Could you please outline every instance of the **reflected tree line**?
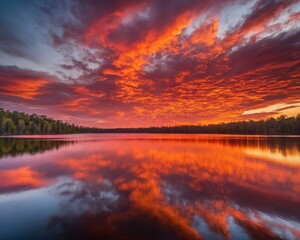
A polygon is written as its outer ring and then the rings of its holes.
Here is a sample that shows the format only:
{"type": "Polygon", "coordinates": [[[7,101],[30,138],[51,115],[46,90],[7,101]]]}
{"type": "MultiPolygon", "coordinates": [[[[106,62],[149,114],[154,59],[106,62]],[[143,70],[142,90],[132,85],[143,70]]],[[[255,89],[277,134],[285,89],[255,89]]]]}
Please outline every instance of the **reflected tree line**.
{"type": "MultiPolygon", "coordinates": [[[[186,142],[200,144],[206,143],[213,144],[219,144],[225,146],[235,146],[245,148],[266,148],[273,152],[278,151],[285,155],[289,152],[297,151],[300,152],[300,141],[296,140],[300,138],[271,137],[273,138],[263,137],[251,137],[221,138],[216,137],[212,138],[168,138],[164,139],[158,138],[146,139],[140,138],[139,141],[147,141],[174,142],[186,142]]],[[[0,139],[0,158],[8,155],[13,156],[21,155],[25,153],[33,154],[45,152],[49,150],[55,149],[72,144],[78,143],[78,140],[65,140],[33,138],[15,138],[5,137],[0,139]]],[[[87,140],[90,142],[96,141],[98,140],[87,140]]],[[[128,141],[128,138],[123,140],[128,141]]]]}
{"type": "Polygon", "coordinates": [[[0,134],[61,134],[84,133],[206,133],[229,134],[300,134],[300,114],[294,117],[288,117],[283,115],[277,118],[270,118],[266,120],[252,121],[240,121],[216,124],[202,125],[165,126],[163,127],[131,128],[110,128],[106,129],[85,127],[67,123],[59,120],[55,120],[44,115],[31,114],[31,115],[20,112],[4,110],[1,107],[0,112],[0,134]]]}
{"type": "Polygon", "coordinates": [[[74,144],[74,141],[69,141],[41,139],[36,139],[16,138],[0,138],[0,158],[1,158],[5,156],[12,156],[23,155],[24,153],[28,153],[32,155],[36,154],[37,153],[42,153],[49,150],[55,149],[72,144],[74,144]]]}
{"type": "MultiPolygon", "coordinates": [[[[277,137],[251,136],[223,137],[213,136],[215,137],[201,138],[203,137],[195,138],[181,138],[183,137],[177,138],[138,138],[139,141],[158,141],[162,143],[173,142],[191,143],[198,144],[206,144],[204,143],[213,144],[217,144],[225,146],[233,146],[231,147],[249,148],[268,149],[272,152],[278,151],[286,156],[288,152],[296,151],[300,153],[300,144],[299,137],[287,137],[275,136],[277,137]]],[[[123,140],[128,141],[128,138],[123,140]]]]}

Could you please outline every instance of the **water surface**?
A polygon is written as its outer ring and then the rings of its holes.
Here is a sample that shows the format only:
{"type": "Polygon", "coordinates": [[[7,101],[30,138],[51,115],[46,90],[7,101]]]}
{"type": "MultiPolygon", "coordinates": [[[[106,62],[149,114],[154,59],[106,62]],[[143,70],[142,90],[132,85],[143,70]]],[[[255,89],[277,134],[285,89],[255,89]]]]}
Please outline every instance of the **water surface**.
{"type": "Polygon", "coordinates": [[[84,134],[80,135],[29,136],[0,138],[0,239],[173,239],[300,239],[300,136],[264,136],[144,134],[84,134]]]}

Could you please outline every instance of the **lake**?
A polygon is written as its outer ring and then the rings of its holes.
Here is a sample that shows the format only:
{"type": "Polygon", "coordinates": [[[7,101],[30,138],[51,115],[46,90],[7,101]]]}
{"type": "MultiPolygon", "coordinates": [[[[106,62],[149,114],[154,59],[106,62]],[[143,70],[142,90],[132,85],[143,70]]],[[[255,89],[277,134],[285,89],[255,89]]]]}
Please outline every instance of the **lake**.
{"type": "Polygon", "coordinates": [[[76,135],[22,136],[0,138],[0,240],[29,239],[196,239],[300,239],[300,136],[265,136],[162,134],[80,134],[76,135]]]}

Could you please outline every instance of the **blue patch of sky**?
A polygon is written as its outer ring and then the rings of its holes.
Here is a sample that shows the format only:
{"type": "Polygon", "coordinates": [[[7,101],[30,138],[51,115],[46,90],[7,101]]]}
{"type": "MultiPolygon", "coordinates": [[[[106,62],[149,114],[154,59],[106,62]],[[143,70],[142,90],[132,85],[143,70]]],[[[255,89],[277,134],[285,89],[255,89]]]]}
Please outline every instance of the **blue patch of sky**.
{"type": "Polygon", "coordinates": [[[251,240],[251,239],[248,235],[246,231],[239,225],[236,222],[232,216],[230,216],[227,218],[228,224],[229,222],[229,227],[228,231],[229,231],[231,236],[230,239],[231,240],[251,240]]]}
{"type": "Polygon", "coordinates": [[[192,224],[195,229],[206,239],[217,240],[221,240],[223,239],[221,235],[215,233],[211,230],[210,230],[208,225],[207,224],[204,219],[199,216],[195,216],[192,224]]]}
{"type": "Polygon", "coordinates": [[[233,29],[239,25],[244,21],[246,16],[251,13],[253,7],[257,1],[255,0],[251,0],[249,1],[241,1],[236,4],[232,5],[227,5],[221,13],[220,12],[219,19],[219,25],[218,32],[217,34],[219,38],[224,38],[228,32],[232,31],[233,29]]]}
{"type": "MultiPolygon", "coordinates": [[[[52,41],[52,33],[62,37],[63,31],[63,24],[80,24],[72,12],[72,4],[69,0],[49,2],[29,0],[30,1],[14,0],[9,1],[2,1],[0,4],[0,65],[7,66],[16,66],[20,68],[46,72],[57,77],[58,81],[59,80],[68,82],[67,78],[76,78],[81,74],[78,70],[74,69],[68,71],[64,69],[59,69],[59,65],[68,63],[72,57],[80,60],[80,58],[86,50],[80,48],[73,42],[65,42],[61,48],[57,48],[52,41]],[[58,68],[66,78],[57,72],[58,68]]],[[[96,68],[98,64],[88,63],[91,68],[96,68]]]]}
{"type": "Polygon", "coordinates": [[[39,16],[38,8],[34,1],[28,1],[12,0],[10,1],[1,2],[0,15],[0,27],[2,30],[0,33],[0,54],[1,52],[0,65],[15,65],[21,68],[28,68],[39,71],[47,69],[48,65],[61,59],[61,56],[47,42],[39,24],[39,18],[43,16],[39,16]]]}

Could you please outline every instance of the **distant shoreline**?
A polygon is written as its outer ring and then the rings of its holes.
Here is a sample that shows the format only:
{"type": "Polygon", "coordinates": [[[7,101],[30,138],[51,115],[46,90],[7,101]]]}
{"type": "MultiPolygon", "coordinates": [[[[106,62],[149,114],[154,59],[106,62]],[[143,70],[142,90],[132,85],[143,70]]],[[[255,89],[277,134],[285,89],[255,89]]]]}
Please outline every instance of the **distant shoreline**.
{"type": "Polygon", "coordinates": [[[64,122],[50,118],[44,115],[31,114],[31,115],[21,112],[13,112],[6,110],[0,108],[0,136],[5,135],[54,135],[67,134],[90,133],[127,133],[172,134],[221,134],[244,135],[266,135],[270,136],[275,135],[300,135],[300,114],[293,117],[281,116],[277,118],[269,118],[265,120],[259,120],[255,121],[251,120],[247,121],[239,121],[215,124],[201,125],[188,125],[172,126],[150,127],[126,128],[101,128],[80,126],[64,122]]]}
{"type": "Polygon", "coordinates": [[[18,138],[22,138],[31,137],[35,138],[49,136],[49,137],[70,135],[68,136],[77,135],[94,135],[92,134],[99,135],[113,134],[128,135],[158,135],[194,135],[225,136],[232,137],[236,136],[249,137],[300,137],[300,134],[247,134],[229,133],[225,134],[219,133],[153,133],[147,132],[149,133],[137,132],[104,132],[100,133],[70,133],[50,134],[0,134],[0,138],[4,137],[7,138],[11,137],[18,138]]]}

